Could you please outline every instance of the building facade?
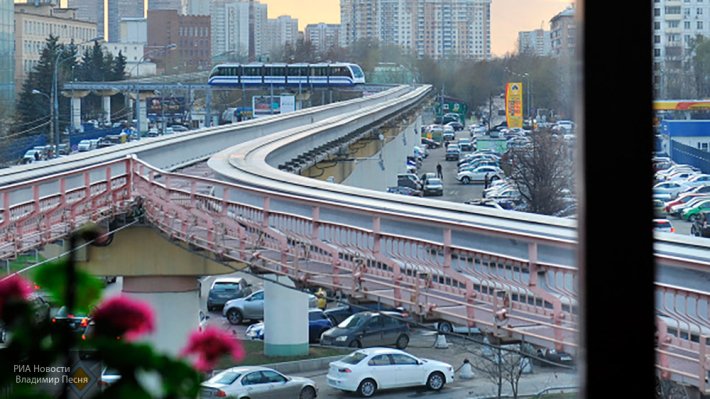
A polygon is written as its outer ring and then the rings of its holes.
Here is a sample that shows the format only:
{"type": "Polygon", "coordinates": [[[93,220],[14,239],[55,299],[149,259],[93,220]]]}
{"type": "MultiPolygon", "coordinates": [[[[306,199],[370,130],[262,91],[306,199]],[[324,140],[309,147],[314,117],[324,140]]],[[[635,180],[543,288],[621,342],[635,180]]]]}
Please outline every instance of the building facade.
{"type": "Polygon", "coordinates": [[[268,42],[265,49],[267,51],[277,50],[281,49],[288,44],[294,45],[298,39],[298,20],[286,15],[284,16],[280,16],[275,19],[267,19],[268,29],[268,42]]]}
{"type": "Polygon", "coordinates": [[[518,52],[522,54],[526,53],[538,56],[548,56],[552,54],[551,39],[550,31],[546,31],[542,29],[537,29],[532,31],[523,31],[518,33],[518,52]]]}
{"type": "Polygon", "coordinates": [[[125,69],[126,73],[129,77],[148,76],[156,75],[156,64],[150,61],[150,57],[144,57],[145,49],[145,43],[104,43],[103,46],[105,51],[112,54],[115,58],[121,53],[126,59],[126,65],[125,69]]]}
{"type": "Polygon", "coordinates": [[[145,13],[144,9],[145,5],[145,0],[107,0],[108,4],[108,19],[107,23],[108,27],[108,41],[113,42],[120,42],[120,23],[123,18],[145,18],[145,13]]]}
{"type": "Polygon", "coordinates": [[[148,0],[148,10],[174,10],[183,15],[187,14],[188,5],[186,0],[148,0]]]}
{"type": "MultiPolygon", "coordinates": [[[[15,73],[15,61],[16,57],[15,50],[14,8],[13,0],[0,0],[0,118],[4,119],[13,112],[15,105],[15,84],[16,80],[15,73]]],[[[0,125],[0,134],[5,129],[0,125]]],[[[3,124],[5,127],[9,124],[3,124]]]]}
{"type": "Polygon", "coordinates": [[[244,61],[253,60],[268,53],[268,47],[267,6],[256,1],[250,2],[246,0],[213,0],[210,4],[212,51],[213,57],[223,57],[227,55],[244,61]],[[250,14],[253,22],[253,32],[250,32],[250,14]]]}
{"type": "Polygon", "coordinates": [[[104,1],[98,0],[67,0],[67,7],[76,9],[76,13],[77,19],[91,22],[97,24],[97,34],[104,36],[104,28],[105,24],[104,17],[104,1]]]}
{"type": "Polygon", "coordinates": [[[342,46],[349,46],[359,40],[368,39],[377,41],[385,45],[396,45],[412,51],[419,57],[443,58],[490,59],[490,0],[341,0],[341,24],[340,41],[342,46]]]}
{"type": "Polygon", "coordinates": [[[164,48],[172,44],[177,45],[173,50],[157,51],[151,58],[155,60],[159,70],[169,74],[202,70],[210,68],[210,53],[211,33],[210,16],[179,15],[176,10],[148,10],[148,43],[147,50],[164,48]]]}
{"type": "Polygon", "coordinates": [[[120,22],[120,34],[119,43],[142,43],[143,45],[147,44],[147,18],[123,18],[120,22]]]}
{"type": "Polygon", "coordinates": [[[710,3],[706,0],[654,0],[653,7],[653,55],[654,89],[656,98],[666,99],[695,98],[697,94],[694,89],[694,73],[692,69],[692,48],[694,41],[699,35],[710,39],[710,3]]]}
{"type": "MultiPolygon", "coordinates": [[[[15,73],[16,91],[20,90],[23,82],[31,70],[38,64],[42,50],[45,46],[46,40],[50,35],[57,36],[59,44],[79,43],[87,41],[97,37],[97,25],[91,22],[78,20],[74,9],[61,9],[49,4],[41,4],[37,5],[23,4],[14,4],[15,34],[15,55],[14,59],[15,65],[15,73]]],[[[78,53],[82,54],[85,48],[93,47],[93,43],[88,43],[80,46],[78,53]]]]}
{"type": "Polygon", "coordinates": [[[566,59],[572,59],[576,51],[576,32],[575,11],[574,6],[570,6],[553,17],[550,22],[551,47],[553,56],[566,59]]]}
{"type": "Polygon", "coordinates": [[[304,40],[311,43],[318,53],[323,53],[332,47],[340,45],[339,36],[340,38],[341,24],[331,24],[319,23],[317,24],[310,24],[305,27],[304,34],[304,40]]]}

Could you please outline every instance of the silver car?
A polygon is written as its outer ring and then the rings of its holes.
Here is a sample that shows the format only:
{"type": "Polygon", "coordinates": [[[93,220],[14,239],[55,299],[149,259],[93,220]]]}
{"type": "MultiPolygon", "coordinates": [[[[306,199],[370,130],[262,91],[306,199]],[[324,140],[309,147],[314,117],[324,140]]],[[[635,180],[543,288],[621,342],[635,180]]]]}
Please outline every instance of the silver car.
{"type": "MultiPolygon", "coordinates": [[[[231,300],[225,303],[222,314],[226,317],[231,324],[236,325],[240,324],[245,320],[262,320],[264,312],[264,290],[259,290],[245,297],[231,300]]],[[[310,293],[309,298],[309,308],[316,308],[316,297],[310,293]]]]}
{"type": "Polygon", "coordinates": [[[317,395],[317,387],[313,380],[303,377],[295,377],[286,376],[272,369],[259,366],[248,366],[244,367],[234,367],[220,372],[201,384],[201,391],[200,398],[211,398],[226,397],[239,399],[243,398],[258,399],[297,398],[302,399],[314,399],[317,395]]]}

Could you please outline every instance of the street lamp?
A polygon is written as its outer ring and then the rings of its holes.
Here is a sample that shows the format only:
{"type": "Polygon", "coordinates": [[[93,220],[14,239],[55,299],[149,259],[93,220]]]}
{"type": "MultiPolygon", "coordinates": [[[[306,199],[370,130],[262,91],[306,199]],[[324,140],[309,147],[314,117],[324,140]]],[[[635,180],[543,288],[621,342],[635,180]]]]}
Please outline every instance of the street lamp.
{"type": "MultiPolygon", "coordinates": [[[[136,69],[136,77],[139,77],[139,67],[141,63],[143,63],[148,55],[161,51],[165,51],[174,49],[178,46],[174,43],[172,43],[167,45],[159,47],[144,53],[144,54],[139,60],[134,68],[136,69]]],[[[136,85],[136,126],[139,136],[141,132],[140,107],[140,90],[138,89],[138,85],[136,85]]]]}
{"type": "Polygon", "coordinates": [[[34,89],[30,92],[33,94],[38,94],[43,96],[47,98],[49,105],[50,112],[49,129],[49,133],[50,143],[53,136],[54,131],[53,130],[54,117],[52,100],[49,95],[36,89],[34,89]]]}
{"type": "MultiPolygon", "coordinates": [[[[55,139],[53,144],[58,148],[60,141],[59,129],[58,114],[59,114],[58,107],[58,91],[57,87],[58,81],[58,68],[60,64],[75,57],[67,57],[61,60],[62,52],[59,52],[56,56],[54,62],[54,67],[52,79],[52,90],[51,95],[53,104],[52,113],[54,135],[55,139]]],[[[103,41],[102,35],[88,40],[84,41],[76,45],[77,47],[86,43],[103,41]]]]}

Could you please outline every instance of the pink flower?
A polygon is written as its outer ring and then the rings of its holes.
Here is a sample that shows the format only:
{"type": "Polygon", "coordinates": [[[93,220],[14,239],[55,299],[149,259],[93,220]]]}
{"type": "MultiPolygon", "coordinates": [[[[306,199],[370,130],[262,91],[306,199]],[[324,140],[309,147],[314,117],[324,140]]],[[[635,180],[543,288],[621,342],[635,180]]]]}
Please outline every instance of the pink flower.
{"type": "Polygon", "coordinates": [[[26,300],[33,290],[32,285],[26,280],[17,275],[13,275],[0,281],[0,317],[2,319],[7,303],[18,302],[26,300]]]}
{"type": "Polygon", "coordinates": [[[221,356],[230,354],[234,361],[239,361],[243,359],[245,355],[245,351],[240,342],[232,335],[220,329],[213,327],[208,327],[202,332],[193,332],[190,337],[187,347],[181,353],[182,356],[193,354],[198,356],[195,366],[198,370],[203,372],[212,370],[221,356]]]}
{"type": "Polygon", "coordinates": [[[152,309],[146,304],[129,298],[124,296],[118,296],[107,300],[98,306],[93,313],[93,319],[95,323],[95,334],[108,337],[120,337],[125,336],[126,339],[130,340],[146,333],[150,333],[154,330],[153,313],[152,309]]]}

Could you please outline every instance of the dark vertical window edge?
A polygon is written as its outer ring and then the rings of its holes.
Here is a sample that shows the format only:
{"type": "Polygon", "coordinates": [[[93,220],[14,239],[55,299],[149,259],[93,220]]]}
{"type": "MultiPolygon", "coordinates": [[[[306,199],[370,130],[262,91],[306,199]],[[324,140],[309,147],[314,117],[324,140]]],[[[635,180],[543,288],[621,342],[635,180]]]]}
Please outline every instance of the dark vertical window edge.
{"type": "Polygon", "coordinates": [[[580,342],[580,381],[584,398],[652,398],[655,392],[654,311],[654,292],[655,270],[653,251],[651,186],[652,182],[651,156],[653,148],[652,107],[653,101],[652,78],[652,8],[650,2],[632,3],[612,11],[598,2],[579,0],[577,4],[578,34],[578,119],[583,130],[578,151],[579,223],[579,248],[580,292],[583,308],[580,342]],[[619,212],[621,206],[611,199],[624,194],[624,213],[619,212]]]}

